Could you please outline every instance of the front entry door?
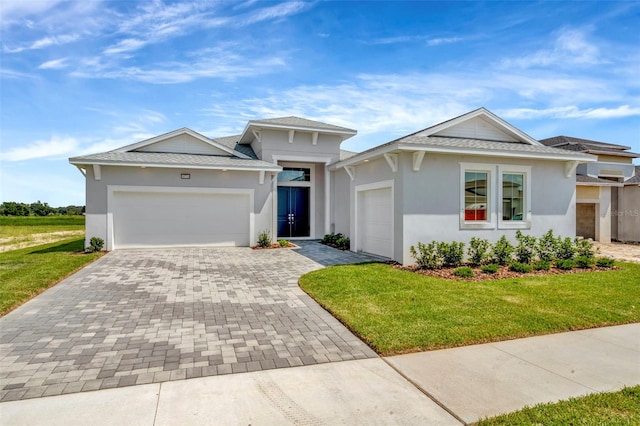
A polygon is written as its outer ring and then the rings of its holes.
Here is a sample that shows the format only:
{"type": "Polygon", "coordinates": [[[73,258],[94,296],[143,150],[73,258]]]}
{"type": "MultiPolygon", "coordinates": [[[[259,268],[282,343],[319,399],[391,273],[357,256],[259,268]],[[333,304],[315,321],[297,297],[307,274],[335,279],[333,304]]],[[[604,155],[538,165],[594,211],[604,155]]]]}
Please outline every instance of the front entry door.
{"type": "Polygon", "coordinates": [[[290,187],[282,186],[278,188],[278,238],[305,237],[310,237],[310,187],[290,187]]]}

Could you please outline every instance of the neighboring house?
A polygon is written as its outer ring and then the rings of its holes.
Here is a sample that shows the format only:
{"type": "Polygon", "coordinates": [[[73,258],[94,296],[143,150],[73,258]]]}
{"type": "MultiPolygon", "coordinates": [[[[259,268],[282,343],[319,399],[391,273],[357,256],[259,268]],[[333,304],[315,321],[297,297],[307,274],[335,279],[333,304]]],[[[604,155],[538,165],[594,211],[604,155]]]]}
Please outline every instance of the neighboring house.
{"type": "Polygon", "coordinates": [[[545,145],[573,152],[582,152],[597,156],[598,161],[578,166],[576,170],[577,199],[576,214],[576,235],[607,243],[612,240],[628,242],[640,242],[640,201],[638,168],[632,164],[633,159],[640,157],[640,154],[629,152],[630,147],[583,139],[563,136],[540,140],[545,145]]]}
{"type": "Polygon", "coordinates": [[[351,238],[351,249],[380,255],[407,264],[413,262],[408,249],[419,241],[469,241],[474,235],[496,241],[503,233],[512,238],[518,229],[537,236],[550,229],[567,236],[575,235],[575,168],[581,163],[596,161],[594,156],[547,147],[488,111],[482,108],[358,154],[340,150],[341,142],[356,134],[355,130],[295,117],[249,121],[241,135],[210,139],[191,130],[182,129],[105,153],[70,158],[70,162],[86,175],[86,239],[96,236],[105,239],[107,249],[138,247],[217,245],[246,246],[255,244],[257,232],[268,230],[273,238],[298,239],[317,239],[330,232],[341,232],[351,238]]]}

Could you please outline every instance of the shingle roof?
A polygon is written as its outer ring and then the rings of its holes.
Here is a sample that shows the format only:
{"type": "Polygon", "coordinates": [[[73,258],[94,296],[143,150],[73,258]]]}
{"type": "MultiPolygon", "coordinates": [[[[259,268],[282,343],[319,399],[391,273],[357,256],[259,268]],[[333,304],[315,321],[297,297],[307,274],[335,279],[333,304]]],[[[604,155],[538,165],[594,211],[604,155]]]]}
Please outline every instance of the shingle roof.
{"type": "Polygon", "coordinates": [[[358,153],[354,152],[340,149],[340,160],[344,160],[352,157],[358,153]]]}
{"type": "Polygon", "coordinates": [[[557,136],[555,137],[540,140],[540,142],[547,146],[551,146],[567,150],[592,153],[597,154],[608,154],[629,157],[639,157],[640,154],[629,152],[630,147],[626,146],[578,138],[565,136],[557,136]]]}
{"type": "Polygon", "coordinates": [[[605,179],[583,175],[576,175],[576,183],[602,184],[614,186],[619,186],[621,185],[617,182],[605,179]]]}
{"type": "Polygon", "coordinates": [[[68,159],[73,164],[116,164],[149,165],[149,164],[166,166],[187,167],[208,168],[217,169],[226,167],[231,169],[235,168],[263,170],[281,170],[278,166],[274,164],[259,160],[249,159],[243,159],[235,157],[223,156],[164,153],[138,152],[111,152],[102,153],[75,157],[68,159]]]}
{"type": "Polygon", "coordinates": [[[238,143],[240,139],[241,135],[233,135],[229,136],[213,138],[211,139],[221,144],[233,149],[254,159],[259,159],[253,150],[250,145],[244,145],[238,143]]]}
{"type": "Polygon", "coordinates": [[[248,124],[258,124],[262,123],[266,124],[287,126],[311,128],[322,130],[329,130],[353,133],[357,132],[352,129],[316,121],[293,116],[284,117],[268,119],[252,120],[248,124]]]}
{"type": "Polygon", "coordinates": [[[624,182],[625,185],[630,184],[640,184],[640,166],[635,166],[635,172],[634,176],[624,182]]]}
{"type": "MultiPolygon", "coordinates": [[[[398,144],[411,144],[435,147],[458,149],[487,150],[489,154],[492,151],[512,152],[516,153],[529,154],[568,155],[565,150],[539,145],[532,145],[523,143],[511,142],[504,142],[475,139],[434,136],[420,136],[413,135],[397,140],[398,144]]],[[[584,155],[586,160],[591,157],[584,155]]]]}

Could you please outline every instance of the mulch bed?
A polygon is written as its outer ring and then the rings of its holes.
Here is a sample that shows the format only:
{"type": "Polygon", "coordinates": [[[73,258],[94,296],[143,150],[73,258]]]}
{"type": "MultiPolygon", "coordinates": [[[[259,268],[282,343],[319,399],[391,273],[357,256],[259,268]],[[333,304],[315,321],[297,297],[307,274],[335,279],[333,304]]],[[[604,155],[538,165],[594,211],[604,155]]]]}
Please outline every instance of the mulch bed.
{"type": "Polygon", "coordinates": [[[618,269],[617,267],[606,268],[602,267],[582,268],[576,268],[569,270],[563,270],[553,267],[547,271],[533,271],[529,273],[521,273],[510,271],[508,266],[503,266],[495,273],[485,273],[478,267],[472,267],[475,276],[468,278],[462,278],[454,275],[454,271],[458,268],[445,268],[433,270],[421,269],[414,265],[405,267],[394,262],[393,267],[398,269],[412,272],[427,276],[450,280],[467,281],[480,281],[504,279],[514,278],[544,276],[552,275],[569,274],[588,272],[608,271],[618,269]]]}
{"type": "Polygon", "coordinates": [[[257,250],[282,249],[280,248],[297,248],[298,246],[292,243],[290,243],[286,246],[282,246],[278,243],[274,243],[267,247],[253,246],[251,246],[252,249],[257,250]]]}

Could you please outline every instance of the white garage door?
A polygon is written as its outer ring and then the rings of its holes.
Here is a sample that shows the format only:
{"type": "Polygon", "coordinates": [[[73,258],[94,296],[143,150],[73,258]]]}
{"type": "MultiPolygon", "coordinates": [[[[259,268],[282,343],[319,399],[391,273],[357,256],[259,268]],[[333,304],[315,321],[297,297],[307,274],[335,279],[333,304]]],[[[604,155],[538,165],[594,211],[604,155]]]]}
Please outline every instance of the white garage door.
{"type": "Polygon", "coordinates": [[[392,214],[392,193],[391,188],[376,189],[361,191],[358,194],[358,235],[359,243],[358,248],[365,252],[386,257],[392,257],[392,241],[393,237],[392,214]]]}
{"type": "Polygon", "coordinates": [[[171,246],[248,246],[250,230],[250,198],[248,194],[193,193],[183,192],[123,192],[113,193],[113,224],[114,248],[121,248],[171,246]]]}

